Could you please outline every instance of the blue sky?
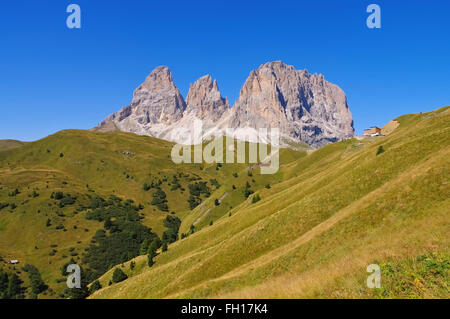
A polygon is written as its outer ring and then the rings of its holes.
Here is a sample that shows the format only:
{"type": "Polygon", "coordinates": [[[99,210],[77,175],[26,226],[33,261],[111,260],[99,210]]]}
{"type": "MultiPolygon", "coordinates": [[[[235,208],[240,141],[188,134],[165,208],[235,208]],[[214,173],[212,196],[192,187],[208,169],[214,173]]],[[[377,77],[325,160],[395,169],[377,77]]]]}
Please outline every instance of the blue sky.
{"type": "Polygon", "coordinates": [[[18,0],[0,3],[0,139],[36,140],[63,129],[74,128],[88,129],[94,126],[105,117],[131,101],[133,91],[157,65],[168,65],[182,94],[186,96],[190,84],[206,73],[216,78],[222,93],[233,103],[250,71],[269,61],[280,60],[313,73],[323,73],[326,79],[338,85],[346,92],[358,135],[365,128],[372,125],[381,126],[393,118],[406,113],[426,111],[450,104],[450,1],[443,0],[367,1],[357,0],[275,1],[153,1],[131,0],[126,1],[58,0],[22,1],[18,0]],[[82,26],[80,30],[68,29],[65,22],[67,17],[66,8],[71,2],[80,5],[82,12],[82,26]],[[382,29],[368,29],[366,25],[366,7],[372,2],[381,6],[382,29]]]}

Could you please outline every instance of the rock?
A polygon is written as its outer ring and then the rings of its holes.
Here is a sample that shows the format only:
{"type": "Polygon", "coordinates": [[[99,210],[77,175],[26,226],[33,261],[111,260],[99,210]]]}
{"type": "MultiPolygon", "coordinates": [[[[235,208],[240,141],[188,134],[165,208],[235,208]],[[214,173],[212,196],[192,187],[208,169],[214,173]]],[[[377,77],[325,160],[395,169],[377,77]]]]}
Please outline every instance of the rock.
{"type": "Polygon", "coordinates": [[[186,113],[193,113],[198,119],[209,119],[213,121],[218,121],[229,108],[229,104],[228,99],[221,96],[216,80],[212,81],[212,78],[208,75],[202,77],[193,84],[190,87],[186,100],[187,107],[186,109],[186,113]]]}
{"type": "Polygon", "coordinates": [[[204,128],[208,132],[205,136],[226,134],[226,129],[230,128],[244,132],[242,139],[249,139],[247,135],[259,128],[279,128],[282,139],[281,144],[285,146],[293,145],[292,142],[303,142],[315,148],[354,136],[353,119],[347,104],[345,93],[337,86],[326,81],[322,75],[308,73],[306,70],[298,70],[279,61],[263,64],[257,70],[252,71],[244,84],[234,107],[230,109],[228,99],[221,96],[216,80],[207,75],[202,77],[191,86],[185,102],[172,80],[172,75],[167,67],[158,67],[148,76],[146,80],[135,92],[131,104],[118,112],[111,115],[99,124],[98,130],[103,131],[113,128],[134,133],[152,136],[176,142],[186,142],[178,131],[190,130],[195,119],[202,119],[204,128]]]}
{"type": "Polygon", "coordinates": [[[135,91],[131,104],[118,112],[111,115],[104,120],[99,127],[105,126],[111,121],[115,123],[117,128],[121,130],[140,134],[157,135],[158,131],[158,124],[168,125],[174,123],[182,118],[186,105],[184,100],[179,91],[174,84],[171,73],[168,67],[164,66],[160,66],[155,69],[135,91]]]}
{"type": "Polygon", "coordinates": [[[326,81],[322,75],[312,75],[304,70],[295,70],[293,66],[286,65],[280,61],[262,64],[257,71],[252,71],[241,90],[240,96],[233,109],[233,114],[226,125],[233,128],[242,127],[250,127],[257,128],[262,127],[279,128],[283,138],[294,141],[303,142],[314,147],[319,147],[326,144],[354,136],[353,119],[348,107],[345,94],[339,87],[326,81]]]}

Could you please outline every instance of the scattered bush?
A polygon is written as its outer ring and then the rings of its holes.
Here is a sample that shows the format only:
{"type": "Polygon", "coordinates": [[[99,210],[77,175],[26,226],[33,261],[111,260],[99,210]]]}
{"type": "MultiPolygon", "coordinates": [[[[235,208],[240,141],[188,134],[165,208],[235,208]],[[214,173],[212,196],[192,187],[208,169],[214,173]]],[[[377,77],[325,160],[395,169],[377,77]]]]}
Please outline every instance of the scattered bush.
{"type": "Polygon", "coordinates": [[[112,282],[117,283],[125,280],[129,277],[119,268],[116,268],[113,273],[112,280],[112,282]]]}
{"type": "Polygon", "coordinates": [[[162,211],[167,212],[168,212],[169,209],[167,203],[166,194],[161,188],[157,188],[156,192],[153,195],[153,199],[151,203],[153,205],[157,207],[162,211]]]}
{"type": "Polygon", "coordinates": [[[178,217],[168,215],[163,222],[164,226],[168,228],[163,234],[162,237],[163,242],[172,243],[178,240],[178,235],[179,229],[181,225],[181,221],[178,217]]]}
{"type": "Polygon", "coordinates": [[[250,182],[246,182],[246,184],[244,188],[244,197],[247,198],[252,194],[255,192],[249,188],[252,186],[248,183],[250,182]]]}
{"type": "Polygon", "coordinates": [[[22,270],[28,273],[28,275],[30,283],[31,290],[33,294],[37,295],[43,292],[48,289],[48,287],[44,282],[41,277],[39,270],[33,265],[28,264],[23,267],[22,266],[22,270]]]}
{"type": "Polygon", "coordinates": [[[384,150],[383,146],[379,146],[378,150],[377,151],[376,155],[382,154],[382,153],[386,151],[384,150]]]}
{"type": "Polygon", "coordinates": [[[259,194],[255,194],[252,199],[252,203],[255,203],[261,200],[260,196],[259,194]]]}
{"type": "Polygon", "coordinates": [[[89,289],[89,294],[91,295],[96,291],[101,289],[102,287],[99,281],[97,280],[93,282],[89,289]]]}

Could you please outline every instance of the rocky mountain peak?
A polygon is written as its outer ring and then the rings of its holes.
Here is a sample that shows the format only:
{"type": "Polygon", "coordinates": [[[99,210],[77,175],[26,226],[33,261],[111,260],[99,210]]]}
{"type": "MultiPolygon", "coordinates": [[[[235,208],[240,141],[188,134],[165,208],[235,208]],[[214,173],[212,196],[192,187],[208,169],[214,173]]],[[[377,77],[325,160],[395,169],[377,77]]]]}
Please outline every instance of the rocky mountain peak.
{"type": "Polygon", "coordinates": [[[105,119],[100,125],[103,129],[111,127],[126,131],[149,135],[177,142],[177,135],[171,133],[177,130],[191,127],[195,118],[201,118],[210,133],[225,134],[227,128],[237,129],[244,128],[278,128],[285,143],[281,141],[282,145],[292,145],[292,142],[303,142],[316,147],[354,136],[353,119],[347,104],[345,93],[337,86],[329,82],[320,74],[311,74],[304,70],[297,70],[292,66],[279,61],[264,63],[256,70],[251,71],[240,91],[240,95],[234,106],[230,110],[228,100],[221,96],[217,82],[207,74],[191,85],[185,102],[175,85],[168,67],[162,66],[155,69],[135,92],[131,104],[105,119]]]}
{"type": "Polygon", "coordinates": [[[278,127],[287,139],[299,140],[316,147],[346,138],[354,135],[352,116],[348,107],[345,94],[339,87],[326,81],[322,75],[311,74],[304,70],[296,70],[293,66],[287,65],[280,61],[276,61],[261,65],[257,70],[251,71],[242,89],[238,100],[233,109],[233,113],[230,122],[232,127],[239,127],[245,125],[251,127],[278,127]]]}
{"type": "Polygon", "coordinates": [[[153,70],[143,83],[135,90],[131,104],[123,108],[118,112],[111,115],[102,122],[99,126],[106,126],[108,122],[113,121],[116,127],[121,130],[142,134],[146,134],[153,129],[155,125],[172,123],[181,119],[186,106],[185,102],[179,91],[173,81],[171,72],[167,66],[160,66],[153,70]]]}
{"type": "Polygon", "coordinates": [[[152,71],[145,81],[138,89],[144,90],[161,90],[172,89],[176,87],[173,81],[172,74],[170,70],[167,66],[159,66],[152,71]]]}
{"type": "Polygon", "coordinates": [[[216,80],[213,81],[210,75],[205,75],[191,85],[186,100],[187,107],[186,111],[189,113],[194,113],[196,117],[203,119],[210,119],[215,121],[221,117],[223,113],[229,109],[229,104],[227,99],[222,97],[217,84],[216,80]]]}

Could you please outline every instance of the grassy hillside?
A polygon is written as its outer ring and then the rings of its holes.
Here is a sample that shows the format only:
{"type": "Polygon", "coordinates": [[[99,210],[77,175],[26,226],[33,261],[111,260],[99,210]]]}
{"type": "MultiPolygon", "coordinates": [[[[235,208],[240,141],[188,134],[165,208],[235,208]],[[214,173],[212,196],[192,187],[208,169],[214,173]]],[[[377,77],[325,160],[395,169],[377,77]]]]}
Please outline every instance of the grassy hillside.
{"type": "Polygon", "coordinates": [[[15,140],[0,140],[0,151],[2,151],[15,148],[22,146],[26,144],[26,142],[23,142],[15,140]]]}
{"type": "MultiPolygon", "coordinates": [[[[132,270],[129,262],[120,266],[130,276],[126,281],[109,285],[113,269],[99,280],[104,288],[94,293],[93,298],[281,298],[329,297],[396,298],[435,297],[447,298],[449,289],[450,173],[450,106],[430,113],[404,115],[394,120],[400,124],[386,136],[360,140],[354,139],[332,144],[312,152],[297,153],[297,158],[284,164],[272,181],[271,188],[259,187],[266,182],[261,180],[255,189],[261,200],[255,203],[250,200],[230,203],[227,211],[218,211],[213,225],[209,226],[200,206],[185,216],[182,223],[184,231],[200,217],[199,225],[205,226],[189,236],[170,245],[167,252],[160,252],[151,268],[147,267],[145,255],[132,259],[135,266],[132,270]],[[368,289],[366,283],[368,264],[379,264],[382,271],[382,289],[368,289]]],[[[225,177],[223,188],[220,193],[229,192],[233,178],[225,177]]],[[[239,178],[253,178],[240,174],[239,178]]]]}
{"type": "MultiPolygon", "coordinates": [[[[92,243],[94,235],[103,227],[103,222],[85,218],[92,209],[90,202],[98,196],[107,199],[113,195],[125,200],[129,199],[143,208],[139,211],[142,224],[152,229],[160,238],[167,229],[163,222],[168,215],[180,218],[183,222],[179,233],[189,233],[192,225],[199,230],[225,215],[229,209],[246,200],[242,193],[246,182],[250,181],[253,191],[284,179],[281,174],[263,176],[250,168],[249,164],[232,165],[200,164],[174,164],[170,157],[172,144],[154,138],[119,132],[104,133],[78,130],[61,131],[39,141],[0,151],[0,269],[17,273],[26,284],[27,276],[21,269],[24,264],[31,264],[37,267],[46,283],[52,288],[38,297],[63,297],[62,293],[65,288],[65,281],[60,269],[72,258],[78,263],[82,263],[86,250],[92,243]],[[210,193],[197,196],[202,203],[194,209],[187,203],[190,196],[190,185],[201,182],[205,183],[210,193]],[[151,202],[158,187],[166,194],[168,210],[162,210],[151,202]],[[18,266],[6,265],[7,260],[17,259],[21,262],[18,266]],[[58,192],[66,198],[61,200],[53,195],[58,192]],[[220,201],[219,205],[214,204],[216,199],[220,201]]],[[[282,150],[282,165],[288,164],[306,153],[282,150]]]]}

